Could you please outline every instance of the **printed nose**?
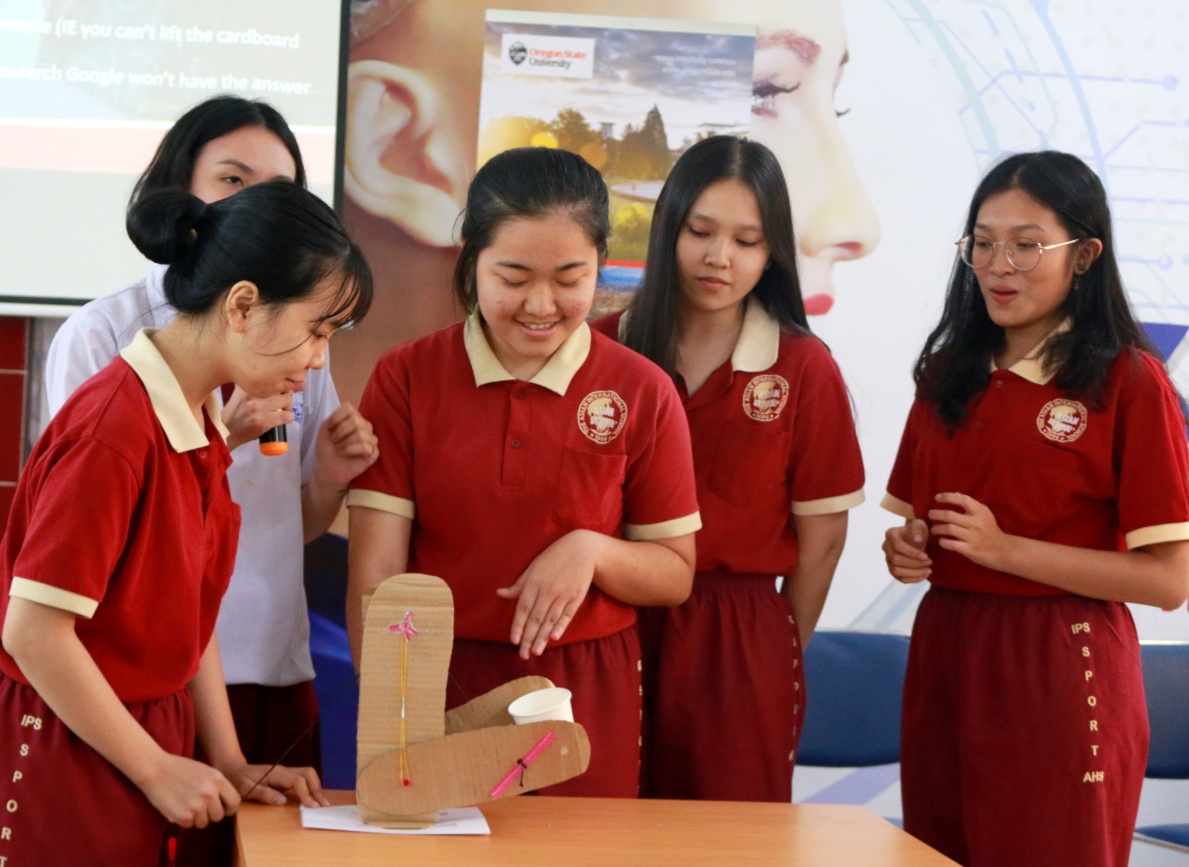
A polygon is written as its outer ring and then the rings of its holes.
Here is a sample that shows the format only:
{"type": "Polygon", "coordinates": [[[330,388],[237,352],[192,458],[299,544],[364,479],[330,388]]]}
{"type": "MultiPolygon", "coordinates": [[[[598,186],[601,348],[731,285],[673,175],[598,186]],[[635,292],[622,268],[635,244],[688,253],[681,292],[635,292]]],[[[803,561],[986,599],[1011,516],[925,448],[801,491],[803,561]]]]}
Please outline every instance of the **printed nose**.
{"type": "Polygon", "coordinates": [[[823,136],[818,153],[820,162],[816,165],[818,192],[815,201],[803,203],[809,212],[804,215],[797,213],[798,191],[793,188],[794,217],[800,251],[808,257],[820,257],[835,261],[853,260],[869,255],[879,243],[881,231],[877,214],[834,118],[833,128],[823,136]]]}

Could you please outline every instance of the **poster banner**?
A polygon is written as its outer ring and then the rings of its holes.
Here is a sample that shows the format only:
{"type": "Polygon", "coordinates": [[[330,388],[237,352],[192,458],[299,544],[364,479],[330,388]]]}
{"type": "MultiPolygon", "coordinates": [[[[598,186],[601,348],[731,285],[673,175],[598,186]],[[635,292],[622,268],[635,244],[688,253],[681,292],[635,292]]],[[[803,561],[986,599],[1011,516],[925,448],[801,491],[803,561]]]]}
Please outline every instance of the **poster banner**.
{"type": "Polygon", "coordinates": [[[535,145],[564,148],[582,156],[603,174],[611,196],[612,233],[609,256],[591,315],[604,315],[624,307],[641,278],[654,203],[675,159],[693,143],[714,133],[745,134],[750,130],[756,26],[618,17],[488,10],[479,114],[478,166],[507,148],[535,145]]]}
{"type": "MultiPolygon", "coordinates": [[[[1006,0],[993,6],[969,0],[570,0],[566,13],[686,21],[694,27],[741,23],[755,28],[748,134],[776,152],[788,182],[796,230],[801,281],[812,328],[829,346],[844,373],[854,403],[867,474],[867,502],[851,512],[847,544],[822,616],[822,625],[906,629],[920,592],[889,579],[879,546],[894,517],[878,507],[912,398],[911,365],[937,318],[969,200],[983,172],[1008,153],[1051,148],[1073,152],[1099,173],[1110,195],[1118,256],[1135,311],[1166,355],[1181,393],[1189,392],[1189,102],[1185,38],[1189,8],[1179,0],[1085,3],[1006,0]]],[[[371,318],[335,348],[335,379],[347,399],[356,394],[383,349],[446,324],[459,316],[449,294],[457,221],[480,146],[483,119],[519,114],[554,123],[564,103],[539,112],[491,110],[485,67],[502,65],[503,35],[553,20],[556,0],[500,0],[499,5],[525,16],[520,22],[488,23],[482,0],[380,0],[360,4],[353,26],[348,152],[347,218],[377,271],[377,298],[371,318]]],[[[1189,640],[1189,614],[1134,607],[1142,637],[1189,640]]],[[[572,106],[596,132],[605,121],[641,128],[651,102],[629,117],[603,117],[598,93],[572,106]]],[[[676,132],[678,115],[659,101],[671,150],[678,154],[687,131],[676,132]]],[[[580,89],[588,79],[514,76],[508,78],[580,89]]],[[[552,32],[537,34],[589,38],[590,34],[552,32]]],[[[600,62],[597,43],[591,69],[597,74],[600,62]]]]}

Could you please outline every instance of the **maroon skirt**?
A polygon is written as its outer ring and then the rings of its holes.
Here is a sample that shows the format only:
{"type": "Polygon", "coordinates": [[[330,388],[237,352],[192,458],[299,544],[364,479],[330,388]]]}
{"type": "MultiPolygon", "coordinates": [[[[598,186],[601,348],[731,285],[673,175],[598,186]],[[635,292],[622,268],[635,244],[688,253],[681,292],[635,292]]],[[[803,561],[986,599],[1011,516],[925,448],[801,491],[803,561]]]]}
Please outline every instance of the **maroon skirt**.
{"type": "Polygon", "coordinates": [[[1128,860],[1145,769],[1149,736],[1139,646],[1131,615],[1125,605],[1077,596],[1030,598],[932,588],[921,602],[912,633],[902,719],[901,786],[906,830],[960,863],[980,867],[1013,867],[1028,864],[1122,867],[1128,860]]]}
{"type": "MultiPolygon", "coordinates": [[[[0,856],[6,867],[75,867],[83,863],[97,867],[123,867],[163,863],[168,826],[166,820],[131,781],[63,724],[33,688],[0,674],[0,755],[5,759],[0,771],[0,856]]],[[[190,694],[184,689],[172,695],[154,700],[125,704],[132,716],[165,751],[191,758],[194,741],[194,713],[190,694]]]]}
{"type": "Polygon", "coordinates": [[[801,650],[793,608],[776,589],[774,576],[698,572],[690,598],[679,607],[640,609],[639,627],[644,656],[645,733],[641,793],[647,797],[662,798],[790,802],[793,770],[805,704],[801,650]]]}

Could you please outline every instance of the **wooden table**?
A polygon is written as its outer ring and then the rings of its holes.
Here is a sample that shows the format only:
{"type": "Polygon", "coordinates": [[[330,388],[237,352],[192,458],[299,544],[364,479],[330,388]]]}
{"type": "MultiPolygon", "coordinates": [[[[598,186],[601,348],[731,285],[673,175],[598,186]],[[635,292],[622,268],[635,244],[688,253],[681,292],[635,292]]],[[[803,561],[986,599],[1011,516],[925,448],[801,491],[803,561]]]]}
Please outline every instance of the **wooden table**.
{"type": "MultiPolygon", "coordinates": [[[[939,867],[955,863],[860,806],[538,797],[522,796],[479,805],[493,831],[489,837],[392,836],[302,829],[297,806],[271,807],[253,803],[241,807],[238,822],[239,867],[292,867],[424,865],[507,865],[515,867],[598,864],[613,867],[749,864],[807,867],[939,867]]],[[[335,804],[352,803],[352,792],[330,792],[329,797],[335,804]]]]}

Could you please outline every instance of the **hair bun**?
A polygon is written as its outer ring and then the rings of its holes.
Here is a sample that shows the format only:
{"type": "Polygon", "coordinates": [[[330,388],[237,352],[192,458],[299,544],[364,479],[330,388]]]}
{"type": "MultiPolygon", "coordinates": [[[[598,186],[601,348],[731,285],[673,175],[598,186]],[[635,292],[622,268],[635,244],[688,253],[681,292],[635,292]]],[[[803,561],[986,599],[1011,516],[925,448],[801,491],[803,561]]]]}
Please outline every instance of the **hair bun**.
{"type": "Polygon", "coordinates": [[[201,200],[188,192],[177,190],[162,190],[148,194],[130,206],[126,220],[126,227],[129,237],[140,252],[153,262],[170,265],[184,261],[192,255],[198,243],[198,235],[202,228],[201,224],[209,206],[201,200]]]}

